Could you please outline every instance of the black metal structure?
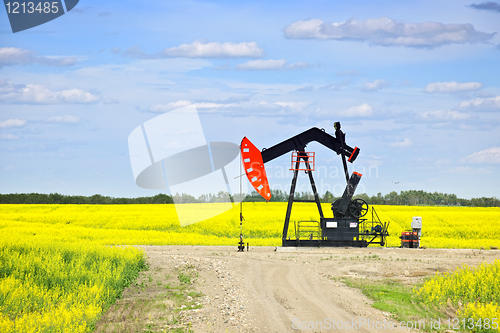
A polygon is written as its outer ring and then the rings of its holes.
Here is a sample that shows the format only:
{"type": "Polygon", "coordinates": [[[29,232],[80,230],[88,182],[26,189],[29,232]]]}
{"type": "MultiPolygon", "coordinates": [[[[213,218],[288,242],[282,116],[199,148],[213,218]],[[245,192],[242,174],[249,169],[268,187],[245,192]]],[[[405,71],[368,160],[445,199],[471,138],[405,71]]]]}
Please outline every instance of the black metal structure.
{"type": "Polygon", "coordinates": [[[365,247],[371,244],[379,244],[383,246],[388,235],[387,230],[388,224],[373,220],[376,214],[372,207],[372,221],[368,222],[363,218],[369,210],[366,202],[360,199],[351,200],[362,175],[355,172],[349,177],[346,158],[348,162],[353,163],[359,154],[359,148],[353,148],[345,144],[345,135],[341,130],[340,122],[335,122],[335,137],[321,129],[312,128],[261,152],[264,164],[282,155],[293,151],[297,151],[298,158],[295,164],[283,230],[282,246],[342,246],[365,247]],[[298,175],[300,158],[309,170],[308,154],[304,152],[307,144],[313,141],[318,142],[341,155],[347,185],[342,198],[332,203],[333,218],[324,217],[312,172],[306,170],[314,196],[314,200],[295,200],[294,196],[298,175]],[[311,225],[311,221],[302,221],[303,224],[308,223],[307,232],[309,236],[302,239],[300,229],[300,222],[295,227],[295,237],[289,237],[288,232],[293,202],[307,202],[316,203],[320,217],[320,222],[317,226],[317,233],[311,225]],[[371,227],[366,226],[371,222],[371,227]]]}

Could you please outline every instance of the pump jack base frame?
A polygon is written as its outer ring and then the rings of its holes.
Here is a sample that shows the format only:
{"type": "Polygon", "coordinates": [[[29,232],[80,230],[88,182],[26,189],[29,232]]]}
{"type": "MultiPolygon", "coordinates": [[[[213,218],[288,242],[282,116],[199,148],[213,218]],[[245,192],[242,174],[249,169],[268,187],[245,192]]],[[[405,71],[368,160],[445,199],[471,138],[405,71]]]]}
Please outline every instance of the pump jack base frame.
{"type": "Polygon", "coordinates": [[[366,233],[360,233],[360,238],[361,236],[366,239],[352,240],[339,240],[317,239],[309,240],[311,239],[282,239],[282,247],[361,247],[368,247],[368,245],[375,244],[382,246],[386,245],[386,238],[389,234],[385,231],[380,232],[366,233]],[[380,240],[376,241],[377,237],[380,240]]]}
{"type": "Polygon", "coordinates": [[[290,239],[286,239],[288,240],[283,240],[282,245],[284,247],[367,247],[369,242],[363,241],[344,241],[322,240],[308,240],[290,239]]]}
{"type": "Polygon", "coordinates": [[[365,219],[357,219],[355,229],[349,225],[353,220],[349,218],[345,219],[324,218],[323,212],[309,163],[309,157],[304,151],[299,152],[298,159],[294,160],[295,166],[290,191],[283,231],[282,245],[284,247],[367,247],[371,244],[378,244],[383,247],[386,243],[388,223],[382,223],[372,206],[372,222],[365,219]],[[320,217],[320,223],[322,235],[319,239],[300,239],[296,230],[296,238],[294,239],[288,236],[288,231],[293,202],[305,202],[316,203],[320,217]],[[302,158],[306,166],[308,176],[314,196],[314,200],[294,200],[295,191],[299,169],[299,159],[302,158]],[[338,239],[332,239],[324,236],[323,232],[326,222],[334,221],[339,226],[338,231],[338,239]],[[373,229],[374,225],[379,225],[380,229],[376,231],[373,229]],[[371,230],[367,230],[368,224],[371,224],[371,230]],[[360,227],[365,229],[362,233],[360,227]],[[375,220],[375,215],[378,221],[375,220]]]}
{"type": "Polygon", "coordinates": [[[373,244],[377,244],[383,246],[386,244],[385,239],[389,234],[381,232],[380,233],[360,234],[360,236],[371,236],[370,240],[363,239],[361,240],[330,240],[316,239],[312,240],[302,239],[288,239],[282,240],[282,247],[357,247],[361,248],[373,244]],[[378,241],[374,241],[379,236],[382,240],[378,241]]]}

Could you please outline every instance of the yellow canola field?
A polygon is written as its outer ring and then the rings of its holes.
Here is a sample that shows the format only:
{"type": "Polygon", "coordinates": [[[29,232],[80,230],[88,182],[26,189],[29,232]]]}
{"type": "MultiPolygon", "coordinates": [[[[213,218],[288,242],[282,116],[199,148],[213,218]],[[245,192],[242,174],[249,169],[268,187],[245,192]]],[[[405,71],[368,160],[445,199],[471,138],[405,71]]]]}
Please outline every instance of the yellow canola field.
{"type": "MultiPolygon", "coordinates": [[[[174,204],[163,205],[0,205],[0,238],[11,237],[23,239],[72,242],[80,240],[86,240],[106,245],[237,245],[240,231],[239,222],[239,206],[211,219],[184,227],[179,226],[174,204]]],[[[401,232],[410,229],[412,216],[421,216],[423,223],[421,245],[433,248],[481,248],[500,247],[500,208],[446,207],[414,206],[395,206],[382,205],[374,207],[382,221],[390,222],[388,246],[399,246],[401,232]]],[[[286,203],[243,203],[243,235],[250,246],[280,246],[284,219],[286,211],[286,203]]],[[[288,235],[293,237],[293,221],[308,220],[320,220],[314,203],[294,203],[288,235]]],[[[213,204],[189,204],[195,212],[202,209],[209,209],[213,204]]],[[[322,204],[325,217],[333,216],[329,204],[322,204]]]]}
{"type": "Polygon", "coordinates": [[[483,263],[476,267],[470,267],[464,264],[462,268],[459,268],[453,272],[440,274],[425,282],[423,286],[414,290],[417,296],[422,299],[425,303],[442,306],[450,302],[457,308],[460,308],[459,304],[464,304],[463,308],[457,312],[457,317],[461,319],[456,321],[452,324],[459,328],[466,328],[475,332],[500,332],[500,285],[497,280],[500,275],[500,260],[496,259],[492,264],[483,263]]]}
{"type": "Polygon", "coordinates": [[[131,247],[125,248],[108,247],[88,241],[64,242],[50,240],[46,241],[33,235],[24,237],[14,234],[9,237],[4,233],[0,239],[0,333],[61,332],[86,332],[91,330],[101,315],[102,311],[115,301],[125,287],[138,276],[138,272],[145,267],[143,252],[131,247]]]}
{"type": "MultiPolygon", "coordinates": [[[[144,269],[144,259],[141,252],[132,248],[112,247],[104,245],[228,245],[236,246],[240,234],[239,206],[211,219],[184,227],[179,226],[174,205],[0,205],[0,332],[85,332],[91,330],[105,308],[114,301],[124,287],[134,279],[140,269],[144,269]]],[[[390,222],[388,246],[399,246],[401,232],[409,228],[413,216],[421,216],[423,221],[423,237],[420,244],[430,247],[465,248],[500,247],[500,208],[378,206],[376,206],[376,210],[382,221],[390,222]]],[[[243,203],[243,233],[250,246],[280,246],[284,218],[286,210],[286,203],[243,203]]],[[[288,235],[292,236],[294,221],[319,219],[315,204],[295,203],[288,235]]],[[[490,303],[471,304],[467,308],[471,316],[496,312],[498,308],[490,303]]],[[[217,208],[215,204],[189,204],[194,214],[199,211],[217,208]]],[[[325,216],[332,216],[329,204],[323,204],[325,216]]]]}

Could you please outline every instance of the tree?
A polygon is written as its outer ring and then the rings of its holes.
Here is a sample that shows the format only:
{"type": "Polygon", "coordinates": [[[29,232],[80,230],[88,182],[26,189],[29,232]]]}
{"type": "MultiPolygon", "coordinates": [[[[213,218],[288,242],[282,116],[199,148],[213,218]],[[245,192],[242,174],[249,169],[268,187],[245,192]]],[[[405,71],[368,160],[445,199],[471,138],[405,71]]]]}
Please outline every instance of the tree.
{"type": "Polygon", "coordinates": [[[321,201],[327,203],[333,203],[334,196],[333,195],[330,191],[327,190],[323,196],[321,201]]]}

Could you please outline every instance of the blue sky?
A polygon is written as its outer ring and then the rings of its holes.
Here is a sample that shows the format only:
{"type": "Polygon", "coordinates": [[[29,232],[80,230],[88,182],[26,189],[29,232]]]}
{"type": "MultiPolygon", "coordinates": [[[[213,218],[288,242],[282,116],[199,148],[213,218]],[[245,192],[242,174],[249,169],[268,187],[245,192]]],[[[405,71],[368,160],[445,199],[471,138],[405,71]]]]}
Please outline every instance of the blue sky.
{"type": "MultiPolygon", "coordinates": [[[[15,34],[11,32],[5,10],[0,15],[0,193],[38,192],[77,195],[101,194],[117,197],[151,196],[162,191],[142,189],[135,184],[130,162],[127,138],[136,127],[165,112],[191,104],[197,107],[207,141],[223,141],[239,143],[245,135],[259,148],[269,147],[316,125],[333,134],[333,122],[341,121],[348,145],[360,147],[361,153],[352,167],[364,174],[357,192],[371,195],[411,189],[452,193],[464,198],[499,196],[500,146],[500,4],[465,1],[288,1],[105,1],[82,0],[72,11],[46,24],[15,34]]],[[[319,190],[341,195],[345,182],[340,171],[342,165],[339,156],[312,142],[307,149],[316,152],[319,190]]],[[[268,163],[267,169],[272,188],[286,189],[291,179],[289,155],[268,163]]],[[[300,189],[309,190],[306,180],[301,178],[300,189]]]]}

